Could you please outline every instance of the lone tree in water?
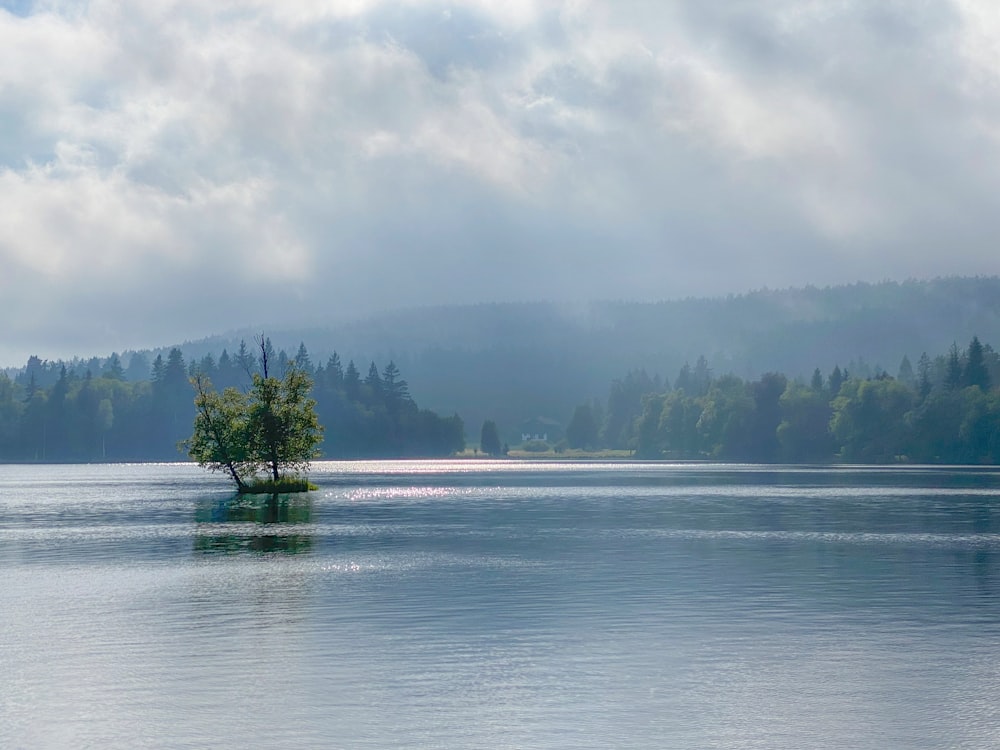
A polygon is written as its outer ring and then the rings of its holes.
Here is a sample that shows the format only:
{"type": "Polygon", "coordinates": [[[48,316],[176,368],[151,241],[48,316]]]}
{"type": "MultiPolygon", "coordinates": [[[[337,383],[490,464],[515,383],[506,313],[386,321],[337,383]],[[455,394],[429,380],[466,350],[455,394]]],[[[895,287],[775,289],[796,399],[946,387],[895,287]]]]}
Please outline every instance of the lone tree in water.
{"type": "Polygon", "coordinates": [[[236,484],[239,492],[247,491],[244,478],[252,475],[257,467],[250,457],[247,427],[247,397],[235,388],[226,388],[221,395],[214,390],[210,380],[199,372],[190,380],[196,392],[195,402],[196,412],[193,435],[185,442],[189,456],[201,466],[212,471],[225,471],[236,484]]]}
{"type": "Polygon", "coordinates": [[[226,389],[221,395],[214,391],[208,378],[198,374],[191,379],[196,392],[195,403],[197,411],[193,436],[185,443],[191,458],[210,471],[225,471],[236,484],[239,493],[307,490],[310,484],[301,476],[308,470],[310,461],[318,455],[317,447],[323,434],[315,412],[315,402],[309,395],[312,385],[311,377],[293,362],[288,363],[283,378],[271,376],[271,343],[262,336],[259,341],[261,373],[254,373],[249,393],[244,394],[233,388],[226,389]],[[267,480],[254,479],[261,470],[267,473],[267,480]]]}
{"type": "Polygon", "coordinates": [[[317,457],[317,447],[322,437],[322,430],[315,412],[315,401],[309,395],[313,382],[307,372],[292,361],[288,363],[284,377],[279,379],[270,375],[267,347],[261,344],[261,367],[263,375],[255,372],[248,400],[248,434],[251,453],[260,460],[273,482],[278,484],[287,472],[302,473],[308,470],[310,460],[317,457]]]}

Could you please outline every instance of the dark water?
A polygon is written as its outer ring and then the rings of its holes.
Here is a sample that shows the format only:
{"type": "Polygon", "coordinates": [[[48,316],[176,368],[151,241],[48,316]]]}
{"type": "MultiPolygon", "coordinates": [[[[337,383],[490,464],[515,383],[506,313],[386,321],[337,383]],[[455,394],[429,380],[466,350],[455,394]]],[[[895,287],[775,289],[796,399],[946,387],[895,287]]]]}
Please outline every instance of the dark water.
{"type": "Polygon", "coordinates": [[[187,465],[0,468],[0,748],[795,748],[1000,748],[1000,473],[969,469],[789,469],[747,466],[581,465],[458,462],[319,464],[313,476],[321,491],[237,504],[221,481],[187,465]]]}

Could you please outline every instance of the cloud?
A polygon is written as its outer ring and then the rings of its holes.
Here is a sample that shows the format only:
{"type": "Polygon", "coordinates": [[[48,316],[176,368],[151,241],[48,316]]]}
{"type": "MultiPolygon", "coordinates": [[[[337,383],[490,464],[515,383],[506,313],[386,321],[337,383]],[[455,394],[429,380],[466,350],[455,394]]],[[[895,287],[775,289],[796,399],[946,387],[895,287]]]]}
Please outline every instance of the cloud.
{"type": "Polygon", "coordinates": [[[249,323],[287,324],[416,304],[521,299],[659,298],[738,291],[751,287],[995,271],[1000,106],[995,39],[1000,17],[987,2],[866,3],[837,0],[720,3],[666,2],[300,2],[157,0],[136,4],[56,1],[0,5],[0,280],[0,292],[11,319],[0,360],[14,364],[30,352],[56,357],[173,342],[249,323]]]}

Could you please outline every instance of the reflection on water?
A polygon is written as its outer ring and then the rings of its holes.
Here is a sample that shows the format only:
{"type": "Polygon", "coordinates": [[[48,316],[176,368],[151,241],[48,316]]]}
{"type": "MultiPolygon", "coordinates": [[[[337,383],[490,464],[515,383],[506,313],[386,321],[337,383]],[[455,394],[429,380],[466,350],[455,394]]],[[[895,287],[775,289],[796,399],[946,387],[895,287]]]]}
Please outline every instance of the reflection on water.
{"type": "Polygon", "coordinates": [[[311,551],[314,539],[309,532],[313,508],[310,492],[290,494],[248,495],[222,499],[208,498],[199,503],[195,510],[196,533],[194,539],[194,550],[198,553],[238,553],[242,552],[299,554],[311,551]]]}
{"type": "Polygon", "coordinates": [[[306,494],[237,498],[194,466],[0,467],[0,748],[512,748],[757,748],[770,750],[1000,748],[1000,471],[985,469],[877,469],[638,464],[543,464],[467,461],[319,463],[312,478],[322,489],[306,494]]]}

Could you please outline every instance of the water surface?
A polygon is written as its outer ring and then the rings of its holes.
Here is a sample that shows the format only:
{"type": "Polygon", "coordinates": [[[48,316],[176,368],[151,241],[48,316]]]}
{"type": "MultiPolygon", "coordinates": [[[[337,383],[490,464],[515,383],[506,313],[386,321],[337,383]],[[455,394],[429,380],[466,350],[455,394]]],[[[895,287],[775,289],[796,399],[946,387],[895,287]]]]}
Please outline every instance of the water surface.
{"type": "Polygon", "coordinates": [[[314,470],[317,493],[237,502],[223,481],[189,465],[0,466],[0,747],[563,748],[986,748],[1000,745],[1000,473],[966,468],[828,468],[639,464],[568,464],[464,461],[321,463],[314,470]]]}

